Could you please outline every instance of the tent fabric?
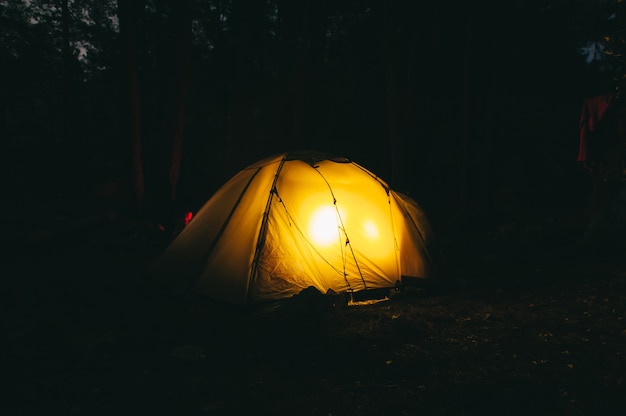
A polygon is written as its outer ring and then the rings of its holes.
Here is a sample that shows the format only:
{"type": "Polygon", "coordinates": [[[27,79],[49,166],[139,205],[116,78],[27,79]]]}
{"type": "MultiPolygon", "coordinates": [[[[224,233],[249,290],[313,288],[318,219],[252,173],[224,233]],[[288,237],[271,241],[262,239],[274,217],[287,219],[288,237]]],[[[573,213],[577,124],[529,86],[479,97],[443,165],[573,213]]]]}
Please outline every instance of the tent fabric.
{"type": "Polygon", "coordinates": [[[159,258],[153,267],[154,273],[168,283],[182,289],[189,289],[219,300],[235,303],[243,303],[278,300],[291,297],[312,286],[324,293],[342,293],[394,287],[406,276],[428,279],[434,276],[434,266],[430,259],[428,248],[433,235],[429,222],[420,206],[407,195],[394,191],[381,179],[357,163],[341,157],[332,157],[312,150],[285,153],[266,158],[245,168],[223,185],[205,204],[159,258]]]}

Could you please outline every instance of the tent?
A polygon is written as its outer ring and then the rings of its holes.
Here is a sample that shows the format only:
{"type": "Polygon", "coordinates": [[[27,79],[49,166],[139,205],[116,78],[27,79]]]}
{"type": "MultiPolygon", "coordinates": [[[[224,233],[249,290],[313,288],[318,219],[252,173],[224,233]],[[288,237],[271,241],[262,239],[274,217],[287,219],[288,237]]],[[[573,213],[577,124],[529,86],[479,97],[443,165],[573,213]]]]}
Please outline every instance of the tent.
{"type": "Polygon", "coordinates": [[[430,279],[435,275],[428,248],[432,237],[431,227],[421,207],[408,196],[390,189],[387,183],[359,164],[342,157],[334,157],[312,151],[295,151],[268,157],[243,169],[228,181],[206,202],[189,223],[174,239],[153,265],[154,272],[160,279],[181,289],[189,289],[215,299],[232,303],[251,303],[284,299],[296,295],[307,288],[314,287],[323,293],[351,293],[374,289],[393,288],[401,284],[403,278],[430,279]]]}

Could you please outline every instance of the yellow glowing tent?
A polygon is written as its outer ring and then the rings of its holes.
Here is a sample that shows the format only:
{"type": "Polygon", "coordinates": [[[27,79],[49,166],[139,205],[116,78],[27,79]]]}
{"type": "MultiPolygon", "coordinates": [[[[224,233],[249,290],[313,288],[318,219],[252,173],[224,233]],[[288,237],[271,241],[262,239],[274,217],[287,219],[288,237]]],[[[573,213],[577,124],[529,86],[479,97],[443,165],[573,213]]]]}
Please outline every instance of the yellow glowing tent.
{"type": "Polygon", "coordinates": [[[255,302],[288,298],[311,286],[324,293],[331,291],[342,293],[396,287],[404,277],[431,278],[433,270],[427,248],[432,235],[428,221],[419,205],[406,195],[393,191],[384,181],[357,163],[341,157],[331,157],[314,151],[297,151],[273,156],[252,164],[235,175],[212,196],[154,264],[154,272],[182,288],[189,288],[215,299],[237,303],[255,302]]]}

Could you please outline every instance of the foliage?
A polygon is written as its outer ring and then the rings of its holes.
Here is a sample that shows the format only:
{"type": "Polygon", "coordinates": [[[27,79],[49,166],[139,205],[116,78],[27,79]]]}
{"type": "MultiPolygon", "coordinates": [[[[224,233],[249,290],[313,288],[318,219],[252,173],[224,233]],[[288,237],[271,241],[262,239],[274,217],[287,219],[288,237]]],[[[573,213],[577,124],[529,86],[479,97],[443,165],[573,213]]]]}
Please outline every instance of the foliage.
{"type": "Polygon", "coordinates": [[[608,19],[607,29],[603,37],[603,41],[604,47],[602,51],[604,55],[609,56],[609,61],[608,65],[615,79],[616,84],[616,88],[621,88],[626,81],[626,6],[622,0],[615,0],[611,8],[611,13],[608,19]]]}

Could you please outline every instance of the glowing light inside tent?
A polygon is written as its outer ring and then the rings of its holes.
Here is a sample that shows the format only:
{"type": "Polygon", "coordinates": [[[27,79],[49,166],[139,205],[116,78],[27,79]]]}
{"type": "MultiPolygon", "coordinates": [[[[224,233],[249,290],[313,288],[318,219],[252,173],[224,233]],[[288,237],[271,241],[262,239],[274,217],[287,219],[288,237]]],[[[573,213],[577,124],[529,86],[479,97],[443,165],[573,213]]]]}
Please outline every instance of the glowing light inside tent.
{"type": "Polygon", "coordinates": [[[366,220],[368,221],[365,221],[363,226],[365,233],[366,236],[371,239],[375,239],[379,237],[379,232],[378,228],[374,222],[370,220],[366,220]]]}
{"type": "Polygon", "coordinates": [[[335,186],[335,191],[337,195],[336,205],[330,202],[326,191],[309,193],[298,203],[298,210],[302,219],[307,238],[317,252],[323,259],[324,263],[332,264],[336,269],[342,269],[345,256],[351,257],[355,255],[363,261],[373,261],[372,267],[379,269],[387,268],[395,271],[396,263],[395,251],[396,247],[394,234],[390,223],[388,204],[379,205],[373,202],[365,189],[358,189],[357,193],[351,188],[346,190],[335,186]],[[346,248],[349,241],[351,248],[346,248]]]}
{"type": "MultiPolygon", "coordinates": [[[[331,244],[338,241],[340,226],[340,220],[337,212],[335,208],[330,206],[323,206],[314,211],[311,217],[308,228],[310,236],[315,244],[323,246],[331,244]]],[[[343,215],[340,210],[339,215],[343,215]]]]}

